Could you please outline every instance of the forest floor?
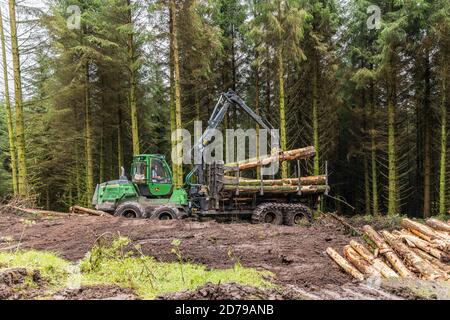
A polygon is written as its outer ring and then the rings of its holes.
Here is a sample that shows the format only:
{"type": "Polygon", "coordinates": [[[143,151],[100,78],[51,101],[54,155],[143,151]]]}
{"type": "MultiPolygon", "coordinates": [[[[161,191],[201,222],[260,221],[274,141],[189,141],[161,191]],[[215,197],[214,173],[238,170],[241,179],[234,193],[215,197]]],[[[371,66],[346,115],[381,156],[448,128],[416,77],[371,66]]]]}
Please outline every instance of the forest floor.
{"type": "MultiPolygon", "coordinates": [[[[238,263],[244,267],[269,272],[274,275],[269,280],[277,286],[277,290],[262,290],[237,284],[217,285],[208,284],[194,291],[173,293],[158,298],[163,299],[209,299],[257,297],[279,299],[386,299],[439,298],[443,296],[434,293],[422,296],[410,288],[417,284],[384,283],[373,281],[358,283],[336,266],[325,253],[326,247],[342,248],[354,237],[348,234],[339,223],[329,218],[321,218],[309,226],[292,227],[238,223],[225,224],[216,222],[131,220],[122,218],[108,217],[74,216],[50,218],[26,217],[16,214],[0,214],[0,252],[31,249],[56,253],[63,258],[73,262],[83,259],[92,248],[100,236],[107,234],[119,234],[130,239],[133,245],[138,245],[143,254],[153,257],[160,262],[178,262],[181,255],[184,262],[205,266],[209,269],[223,269],[232,268],[238,263]],[[179,240],[179,257],[173,251],[173,240],[179,240]],[[24,225],[24,221],[33,221],[24,225]]],[[[113,286],[91,286],[76,290],[63,289],[53,297],[59,299],[90,299],[94,297],[108,299],[132,299],[137,297],[132,290],[113,286]]]]}

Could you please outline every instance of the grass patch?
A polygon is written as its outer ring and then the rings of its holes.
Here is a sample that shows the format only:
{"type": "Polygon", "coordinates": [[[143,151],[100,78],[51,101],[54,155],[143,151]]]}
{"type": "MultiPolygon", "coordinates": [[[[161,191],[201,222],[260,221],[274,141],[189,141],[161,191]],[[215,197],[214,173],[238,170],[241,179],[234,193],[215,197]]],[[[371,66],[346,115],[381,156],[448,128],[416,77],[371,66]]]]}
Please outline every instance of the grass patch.
{"type": "Polygon", "coordinates": [[[60,287],[64,286],[68,275],[68,268],[70,263],[65,260],[54,253],[31,250],[27,251],[21,251],[6,253],[0,253],[0,268],[25,268],[30,271],[39,270],[42,276],[51,287],[60,287]]]}
{"type": "MultiPolygon", "coordinates": [[[[100,242],[95,246],[91,250],[79,264],[81,285],[117,285],[124,288],[133,288],[142,299],[152,299],[159,295],[186,290],[193,290],[207,283],[217,284],[234,282],[257,287],[275,287],[272,283],[264,279],[273,275],[268,272],[260,272],[254,269],[242,267],[238,262],[232,269],[219,270],[213,269],[209,270],[205,266],[188,263],[183,261],[182,253],[179,247],[180,243],[174,241],[172,251],[177,257],[180,262],[170,263],[157,262],[154,258],[144,255],[138,245],[130,249],[130,239],[119,237],[108,244],[100,242]]],[[[0,253],[0,270],[4,268],[25,268],[29,270],[39,270],[49,286],[47,292],[55,292],[67,286],[69,281],[73,276],[73,264],[50,252],[30,251],[21,251],[0,253]]]]}
{"type": "Polygon", "coordinates": [[[133,288],[143,299],[152,299],[162,294],[187,290],[193,290],[207,283],[217,284],[235,282],[241,284],[259,287],[274,287],[269,281],[265,280],[263,276],[270,276],[270,273],[262,273],[250,268],[244,268],[238,263],[231,269],[219,270],[213,269],[209,270],[203,266],[182,262],[183,258],[179,247],[180,243],[175,241],[171,244],[175,247],[171,250],[179,259],[179,263],[168,263],[156,262],[154,258],[143,255],[139,247],[135,247],[133,252],[125,249],[129,244],[129,240],[125,238],[120,238],[113,241],[110,246],[100,244],[93,248],[81,263],[82,279],[84,285],[115,284],[125,288],[133,288]]]}

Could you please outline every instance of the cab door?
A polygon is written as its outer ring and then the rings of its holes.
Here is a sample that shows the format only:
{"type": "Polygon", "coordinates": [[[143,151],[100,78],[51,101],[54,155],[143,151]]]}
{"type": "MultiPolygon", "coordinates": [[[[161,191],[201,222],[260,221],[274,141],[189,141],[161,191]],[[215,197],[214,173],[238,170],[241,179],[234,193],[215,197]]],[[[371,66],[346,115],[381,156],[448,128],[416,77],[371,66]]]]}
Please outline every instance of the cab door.
{"type": "Polygon", "coordinates": [[[166,163],[160,159],[152,158],[150,162],[150,167],[148,168],[149,172],[149,185],[150,193],[154,196],[166,196],[171,194],[173,185],[172,182],[172,177],[169,169],[166,163]]]}

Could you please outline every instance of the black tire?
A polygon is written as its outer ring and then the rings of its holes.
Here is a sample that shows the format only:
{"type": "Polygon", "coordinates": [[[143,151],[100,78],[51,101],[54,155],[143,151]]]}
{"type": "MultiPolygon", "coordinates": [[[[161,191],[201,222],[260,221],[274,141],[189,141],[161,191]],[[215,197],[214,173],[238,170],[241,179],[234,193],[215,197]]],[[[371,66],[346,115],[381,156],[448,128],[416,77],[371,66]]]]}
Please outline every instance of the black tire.
{"type": "Polygon", "coordinates": [[[114,214],[114,215],[118,217],[122,217],[134,219],[139,219],[143,218],[144,214],[144,211],[138,203],[134,202],[126,202],[120,205],[119,205],[114,214]]]}
{"type": "Polygon", "coordinates": [[[178,219],[179,215],[179,210],[175,208],[169,207],[160,207],[153,212],[151,216],[151,219],[156,220],[173,220],[178,219]]]}
{"type": "Polygon", "coordinates": [[[284,224],[287,226],[305,225],[305,221],[307,221],[307,224],[311,223],[310,213],[310,209],[305,206],[297,206],[291,210],[285,211],[284,220],[284,224]]]}
{"type": "Polygon", "coordinates": [[[252,216],[252,219],[253,223],[264,224],[282,225],[284,221],[282,211],[276,208],[269,205],[260,205],[254,212],[252,216]]]}

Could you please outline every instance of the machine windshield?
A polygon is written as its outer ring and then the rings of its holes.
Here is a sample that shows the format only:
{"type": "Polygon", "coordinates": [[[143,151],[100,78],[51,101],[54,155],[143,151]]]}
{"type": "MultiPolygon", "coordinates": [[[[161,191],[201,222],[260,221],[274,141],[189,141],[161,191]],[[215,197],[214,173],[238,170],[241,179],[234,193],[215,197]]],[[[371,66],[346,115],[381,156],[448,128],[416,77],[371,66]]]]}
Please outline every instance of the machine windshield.
{"type": "Polygon", "coordinates": [[[151,173],[151,181],[154,183],[159,183],[168,184],[172,183],[171,180],[170,176],[163,164],[162,161],[155,159],[152,160],[151,173]]]}
{"type": "Polygon", "coordinates": [[[146,167],[147,167],[145,162],[138,162],[133,164],[133,180],[136,182],[146,182],[146,167]]]}

